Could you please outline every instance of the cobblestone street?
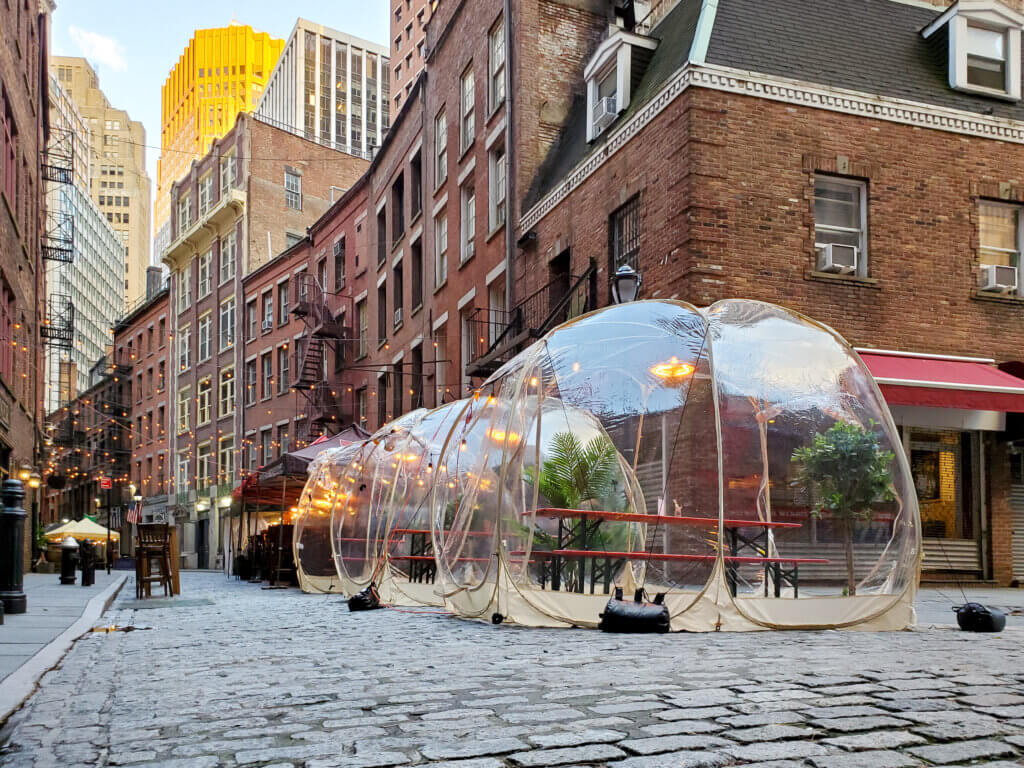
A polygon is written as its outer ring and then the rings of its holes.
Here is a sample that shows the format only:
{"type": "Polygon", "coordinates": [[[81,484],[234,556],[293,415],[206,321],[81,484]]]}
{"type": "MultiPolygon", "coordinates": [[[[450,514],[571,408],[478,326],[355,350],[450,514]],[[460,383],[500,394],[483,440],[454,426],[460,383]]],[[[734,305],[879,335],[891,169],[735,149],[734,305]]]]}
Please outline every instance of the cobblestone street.
{"type": "Polygon", "coordinates": [[[996,768],[1020,764],[1024,743],[1024,659],[1019,628],[992,636],[964,634],[950,627],[884,634],[829,632],[613,636],[594,631],[538,630],[476,623],[427,612],[386,610],[350,615],[341,598],[266,590],[209,573],[183,575],[183,597],[154,608],[136,609],[130,582],[103,621],[141,628],[131,633],[90,634],[81,639],[4,729],[0,765],[15,767],[124,765],[205,768],[216,766],[359,767],[423,764],[451,768],[501,768],[505,766],[596,765],[642,768],[755,765],[765,768],[896,768],[900,766],[982,764],[996,768]]]}

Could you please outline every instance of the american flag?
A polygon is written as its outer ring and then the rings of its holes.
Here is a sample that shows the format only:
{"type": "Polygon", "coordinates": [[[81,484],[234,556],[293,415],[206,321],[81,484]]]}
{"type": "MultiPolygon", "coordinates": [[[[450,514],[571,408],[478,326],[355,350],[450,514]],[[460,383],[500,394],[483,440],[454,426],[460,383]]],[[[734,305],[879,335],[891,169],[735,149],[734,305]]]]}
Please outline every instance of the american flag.
{"type": "Polygon", "coordinates": [[[131,524],[138,524],[141,519],[141,501],[136,501],[129,510],[126,516],[126,521],[131,524]]]}

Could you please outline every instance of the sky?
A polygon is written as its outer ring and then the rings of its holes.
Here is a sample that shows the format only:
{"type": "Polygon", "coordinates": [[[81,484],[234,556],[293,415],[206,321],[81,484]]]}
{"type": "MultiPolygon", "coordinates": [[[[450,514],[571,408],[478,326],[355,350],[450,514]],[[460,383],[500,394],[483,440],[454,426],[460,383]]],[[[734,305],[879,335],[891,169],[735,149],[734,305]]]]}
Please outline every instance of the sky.
{"type": "Polygon", "coordinates": [[[89,60],[99,76],[100,86],[113,106],[127,111],[133,120],[141,120],[146,130],[146,163],[155,195],[160,136],[160,89],[196,29],[225,26],[234,20],[281,39],[287,39],[297,18],[301,17],[383,45],[389,44],[388,0],[174,0],[162,3],[140,2],[136,0],[56,0],[51,33],[51,53],[55,55],[82,56],[89,60]]]}

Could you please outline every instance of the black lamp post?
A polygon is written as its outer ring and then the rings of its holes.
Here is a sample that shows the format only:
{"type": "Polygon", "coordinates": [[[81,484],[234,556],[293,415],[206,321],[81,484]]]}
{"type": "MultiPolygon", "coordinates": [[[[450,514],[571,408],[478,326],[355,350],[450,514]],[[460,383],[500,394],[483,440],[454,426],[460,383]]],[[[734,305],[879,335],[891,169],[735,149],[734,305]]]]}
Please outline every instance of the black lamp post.
{"type": "Polygon", "coordinates": [[[25,495],[21,481],[14,479],[9,479],[3,482],[1,494],[3,506],[0,510],[0,600],[3,604],[4,613],[9,614],[25,613],[27,609],[27,599],[23,589],[23,560],[25,512],[21,505],[25,495]]]}
{"type": "Polygon", "coordinates": [[[628,303],[636,299],[639,293],[642,282],[641,275],[629,265],[621,265],[611,280],[611,288],[613,299],[616,304],[628,303]]]}

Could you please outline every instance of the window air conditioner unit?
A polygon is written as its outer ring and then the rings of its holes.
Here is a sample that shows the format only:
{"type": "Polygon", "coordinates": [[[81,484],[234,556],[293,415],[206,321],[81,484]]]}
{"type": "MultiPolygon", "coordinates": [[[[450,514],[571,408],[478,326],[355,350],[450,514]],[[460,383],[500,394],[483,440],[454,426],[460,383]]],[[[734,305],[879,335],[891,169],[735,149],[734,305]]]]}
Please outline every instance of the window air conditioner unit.
{"type": "Polygon", "coordinates": [[[819,271],[843,274],[853,274],[857,272],[858,258],[858,248],[855,246],[832,243],[823,246],[820,251],[819,262],[819,271]]]}
{"type": "Polygon", "coordinates": [[[397,308],[394,312],[394,325],[397,326],[401,324],[403,316],[403,312],[402,308],[397,308]]]}
{"type": "Polygon", "coordinates": [[[599,133],[614,121],[617,115],[617,100],[615,96],[610,96],[599,99],[594,107],[593,121],[596,133],[599,133]]]}
{"type": "Polygon", "coordinates": [[[981,265],[981,290],[1002,293],[1010,293],[1017,290],[1017,267],[1002,265],[981,265]]]}
{"type": "Polygon", "coordinates": [[[273,330],[273,320],[264,319],[262,322],[262,329],[264,332],[273,330]]]}

